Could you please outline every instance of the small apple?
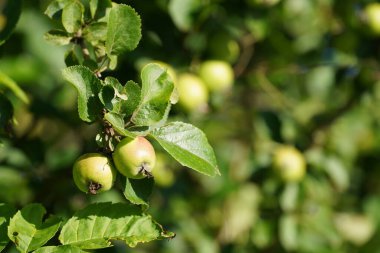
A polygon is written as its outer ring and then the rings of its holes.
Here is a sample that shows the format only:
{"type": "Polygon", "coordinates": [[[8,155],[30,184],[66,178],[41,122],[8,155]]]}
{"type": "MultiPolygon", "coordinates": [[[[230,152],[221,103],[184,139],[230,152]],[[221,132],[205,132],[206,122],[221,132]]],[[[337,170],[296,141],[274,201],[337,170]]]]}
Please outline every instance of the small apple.
{"type": "Polygon", "coordinates": [[[167,166],[170,166],[167,160],[165,155],[162,153],[157,153],[157,159],[155,168],[152,173],[154,177],[155,181],[156,184],[161,187],[167,187],[171,186],[174,182],[174,174],[172,170],[167,166]]]}
{"type": "Polygon", "coordinates": [[[113,154],[113,158],[116,168],[120,173],[129,178],[136,179],[140,179],[152,176],[152,171],[154,167],[156,162],[156,158],[155,151],[153,147],[149,141],[143,137],[139,136],[133,139],[129,138],[124,138],[121,142],[117,144],[116,148],[113,154]]]}
{"type": "Polygon", "coordinates": [[[240,52],[240,48],[238,42],[235,40],[227,33],[220,32],[212,36],[209,41],[208,49],[212,58],[215,59],[222,60],[230,63],[234,63],[238,59],[240,52]]]}
{"type": "Polygon", "coordinates": [[[73,167],[73,178],[76,185],[81,191],[88,193],[95,194],[103,192],[111,189],[116,178],[116,172],[107,156],[97,153],[89,153],[83,155],[76,160],[73,167]]]}
{"type": "Polygon", "coordinates": [[[282,179],[286,182],[297,182],[303,179],[306,171],[306,162],[302,153],[295,148],[291,146],[282,146],[277,148],[274,152],[273,163],[273,167],[280,177],[282,179]]]}
{"type": "Polygon", "coordinates": [[[341,236],[344,239],[351,242],[357,246],[360,246],[368,242],[374,234],[376,227],[374,221],[368,217],[362,214],[354,213],[337,213],[334,218],[334,224],[338,232],[341,236]]]}
{"type": "Polygon", "coordinates": [[[177,87],[179,94],[179,104],[184,108],[189,111],[195,111],[207,107],[207,104],[209,96],[208,91],[205,85],[201,79],[197,76],[189,73],[182,73],[178,78],[177,87]]]}
{"type": "Polygon", "coordinates": [[[376,34],[380,34],[380,3],[370,3],[365,7],[364,12],[366,20],[367,23],[371,30],[376,34]]]}
{"type": "Polygon", "coordinates": [[[199,75],[211,92],[212,91],[218,92],[227,90],[232,87],[234,80],[234,73],[232,68],[230,64],[224,61],[216,60],[209,60],[204,62],[200,66],[199,71],[199,75]]]}

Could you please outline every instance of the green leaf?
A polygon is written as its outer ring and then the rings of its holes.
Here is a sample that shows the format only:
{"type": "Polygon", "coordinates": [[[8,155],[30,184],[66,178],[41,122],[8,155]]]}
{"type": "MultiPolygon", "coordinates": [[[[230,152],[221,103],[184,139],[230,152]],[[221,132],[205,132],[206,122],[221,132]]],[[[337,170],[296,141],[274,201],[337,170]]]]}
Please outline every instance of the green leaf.
{"type": "Polygon", "coordinates": [[[22,4],[21,0],[4,0],[6,1],[1,1],[1,6],[0,19],[5,21],[4,22],[0,22],[0,45],[2,45],[8,38],[14,29],[18,21],[21,11],[22,4]]]}
{"type": "Polygon", "coordinates": [[[285,249],[289,251],[293,251],[297,249],[298,243],[298,234],[297,221],[295,216],[290,214],[286,214],[281,216],[279,223],[279,238],[282,245],[285,249]]]}
{"type": "Polygon", "coordinates": [[[124,121],[121,115],[120,115],[113,113],[106,113],[104,117],[112,126],[119,135],[120,133],[120,135],[133,138],[137,136],[135,134],[130,132],[124,128],[124,121]]]}
{"type": "Polygon", "coordinates": [[[62,245],[60,246],[48,246],[42,247],[33,252],[34,253],[88,253],[88,251],[81,250],[80,248],[74,246],[68,245],[62,245]]]}
{"type": "Polygon", "coordinates": [[[8,236],[7,235],[7,229],[9,222],[10,218],[16,213],[16,209],[12,206],[8,204],[2,203],[0,203],[0,248],[0,252],[4,249],[9,242],[10,240],[8,236]]]}
{"type": "Polygon", "coordinates": [[[112,2],[109,0],[90,0],[90,4],[89,2],[90,7],[91,17],[95,19],[96,20],[106,15],[106,9],[112,7],[112,2]]]}
{"type": "Polygon", "coordinates": [[[106,44],[106,51],[108,55],[118,55],[126,52],[131,51],[136,48],[141,38],[141,21],[140,17],[132,7],[122,4],[117,4],[112,7],[109,15],[107,35],[106,44]]]}
{"type": "Polygon", "coordinates": [[[29,99],[23,90],[18,86],[16,82],[6,75],[0,71],[0,88],[3,87],[4,87],[12,91],[16,97],[26,104],[29,104],[29,99]]]}
{"type": "Polygon", "coordinates": [[[84,6],[77,0],[72,0],[69,4],[65,5],[62,12],[62,23],[67,32],[71,33],[75,33],[76,32],[81,28],[83,21],[84,6]]]}
{"type": "Polygon", "coordinates": [[[209,176],[221,175],[218,169],[214,152],[207,139],[204,133],[199,129],[190,124],[188,124],[181,122],[173,122],[165,126],[153,130],[150,135],[157,140],[162,147],[174,158],[181,164],[209,176]]]}
{"type": "Polygon", "coordinates": [[[144,214],[138,206],[134,206],[122,203],[96,203],[88,206],[84,209],[78,212],[63,226],[59,239],[63,245],[72,245],[84,249],[98,249],[112,246],[110,241],[115,239],[125,241],[129,246],[133,247],[139,243],[148,242],[153,240],[162,239],[175,236],[174,234],[166,231],[148,215],[144,214]]]}
{"type": "Polygon", "coordinates": [[[85,27],[83,31],[83,35],[85,39],[91,42],[101,41],[105,41],[107,36],[107,23],[103,22],[94,22],[85,27]]]}
{"type": "Polygon", "coordinates": [[[44,13],[46,15],[52,19],[55,14],[63,9],[65,5],[67,5],[71,0],[53,0],[48,6],[44,13]]]}
{"type": "Polygon", "coordinates": [[[128,96],[128,100],[124,103],[123,108],[123,113],[128,116],[132,114],[136,109],[139,104],[141,97],[141,90],[140,86],[136,83],[130,80],[131,81],[128,81],[124,87],[125,91],[125,92],[128,96]]]}
{"type": "Polygon", "coordinates": [[[127,199],[132,203],[138,205],[142,205],[146,208],[148,208],[148,200],[151,194],[153,189],[154,181],[153,177],[149,177],[151,178],[137,179],[132,179],[126,178],[125,185],[123,193],[126,199],[127,199]]]}
{"type": "Polygon", "coordinates": [[[104,82],[105,85],[102,90],[99,94],[101,100],[106,109],[114,113],[120,114],[121,115],[125,115],[125,111],[127,111],[129,102],[129,97],[126,88],[128,87],[123,87],[118,81],[116,78],[110,77],[106,77],[105,81],[104,82]]]}
{"type": "Polygon", "coordinates": [[[174,88],[174,84],[166,71],[161,67],[157,64],[151,63],[153,64],[148,64],[143,68],[141,73],[142,85],[141,98],[140,102],[138,106],[134,112],[132,117],[132,121],[135,125],[140,126],[150,126],[155,124],[166,118],[168,111],[170,108],[170,98],[174,88]]]}
{"type": "Polygon", "coordinates": [[[29,252],[38,248],[42,246],[54,236],[58,230],[60,226],[61,222],[57,217],[50,217],[43,222],[42,221],[43,217],[46,212],[45,208],[39,204],[29,204],[19,211],[11,218],[10,223],[8,229],[8,236],[15,244],[17,248],[20,252],[29,252]]]}
{"type": "Polygon", "coordinates": [[[194,12],[199,9],[200,5],[200,1],[198,0],[171,0],[169,4],[169,13],[174,23],[180,30],[184,31],[188,31],[192,26],[194,22],[194,12]]]}
{"type": "Polygon", "coordinates": [[[116,104],[115,93],[115,89],[112,87],[108,85],[102,87],[99,93],[99,98],[100,100],[107,110],[112,111],[113,111],[114,107],[115,102],[116,104]]]}
{"type": "Polygon", "coordinates": [[[72,38],[66,31],[60,30],[52,30],[44,34],[44,39],[49,42],[56,45],[65,45],[69,44],[72,38]]]}
{"type": "Polygon", "coordinates": [[[78,93],[78,110],[80,118],[84,121],[88,122],[92,122],[96,120],[97,116],[101,113],[102,105],[98,97],[98,94],[101,88],[101,83],[99,79],[92,73],[90,69],[82,66],[70,66],[72,67],[65,68],[62,73],[65,80],[69,82],[77,89],[78,93]]]}

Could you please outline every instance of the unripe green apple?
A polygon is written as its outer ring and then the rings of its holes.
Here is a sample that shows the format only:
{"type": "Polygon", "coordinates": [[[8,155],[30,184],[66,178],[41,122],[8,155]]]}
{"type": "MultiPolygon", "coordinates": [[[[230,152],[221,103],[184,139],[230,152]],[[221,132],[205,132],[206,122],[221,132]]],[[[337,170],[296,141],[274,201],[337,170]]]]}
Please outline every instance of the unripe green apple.
{"type": "Polygon", "coordinates": [[[334,220],[335,226],[338,232],[341,236],[344,239],[351,242],[357,246],[360,246],[368,242],[374,234],[376,227],[374,221],[368,217],[362,214],[350,213],[337,213],[334,220]]]}
{"type": "Polygon", "coordinates": [[[231,63],[235,63],[238,58],[240,53],[240,49],[239,45],[236,40],[235,40],[227,33],[225,33],[221,32],[214,35],[210,38],[208,48],[212,58],[215,59],[222,60],[231,63]]]}
{"type": "Polygon", "coordinates": [[[154,167],[156,162],[156,158],[155,151],[153,147],[149,141],[143,137],[139,136],[133,139],[129,138],[124,138],[121,142],[117,144],[116,148],[113,154],[113,158],[116,168],[120,173],[129,178],[136,179],[140,179],[152,176],[152,171],[154,167]]]}
{"type": "Polygon", "coordinates": [[[306,171],[306,163],[304,157],[298,150],[291,146],[281,146],[274,151],[273,164],[274,169],[285,182],[297,182],[303,179],[306,171]]]}
{"type": "Polygon", "coordinates": [[[232,87],[234,80],[234,73],[232,68],[230,64],[226,62],[217,60],[209,60],[202,63],[199,69],[199,75],[211,92],[212,91],[218,92],[220,91],[224,91],[232,87]]]}
{"type": "Polygon", "coordinates": [[[76,160],[73,167],[73,178],[76,185],[81,191],[88,193],[95,194],[103,192],[111,189],[116,178],[116,172],[112,165],[110,160],[105,156],[101,154],[97,153],[89,153],[83,155],[76,160]]]}
{"type": "Polygon", "coordinates": [[[156,165],[155,168],[152,173],[154,177],[155,181],[155,183],[159,186],[163,187],[167,187],[171,186],[174,182],[174,175],[173,171],[169,168],[168,167],[168,162],[165,155],[161,153],[158,153],[156,157],[157,157],[156,165]]]}
{"type": "Polygon", "coordinates": [[[364,11],[366,18],[367,23],[371,30],[376,34],[380,34],[380,3],[370,3],[365,7],[364,11]]]}
{"type": "Polygon", "coordinates": [[[179,104],[187,110],[190,111],[194,111],[202,108],[203,107],[207,107],[207,104],[209,96],[208,91],[205,85],[201,79],[195,75],[188,73],[183,73],[178,78],[177,87],[179,94],[179,104]]]}

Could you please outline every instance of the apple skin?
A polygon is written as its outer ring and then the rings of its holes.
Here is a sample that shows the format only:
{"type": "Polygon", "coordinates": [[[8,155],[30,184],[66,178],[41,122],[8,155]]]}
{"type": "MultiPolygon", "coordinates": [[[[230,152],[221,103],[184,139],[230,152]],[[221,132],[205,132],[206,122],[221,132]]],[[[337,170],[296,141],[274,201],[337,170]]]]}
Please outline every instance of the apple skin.
{"type": "Polygon", "coordinates": [[[372,31],[374,33],[378,35],[380,34],[380,3],[370,3],[365,7],[364,11],[366,18],[367,23],[370,28],[372,31]]]}
{"type": "Polygon", "coordinates": [[[281,146],[276,149],[274,153],[273,161],[273,165],[274,169],[278,174],[283,181],[287,182],[297,182],[301,181],[304,177],[306,172],[306,162],[302,153],[295,148],[291,146],[281,146]]]}
{"type": "Polygon", "coordinates": [[[113,154],[113,158],[115,165],[116,169],[122,174],[127,177],[133,179],[140,179],[151,176],[153,175],[151,174],[156,162],[156,156],[155,151],[153,147],[149,141],[143,137],[139,136],[133,139],[129,138],[124,138],[121,142],[117,144],[116,148],[113,154]]]}
{"type": "Polygon", "coordinates": [[[202,108],[207,107],[209,96],[208,90],[202,80],[197,76],[193,74],[188,73],[184,73],[178,76],[177,87],[179,95],[179,104],[185,109],[189,111],[195,111],[202,108]]]}
{"type": "Polygon", "coordinates": [[[76,185],[81,191],[88,193],[95,194],[103,192],[111,189],[116,178],[116,171],[113,166],[110,160],[105,156],[99,153],[88,153],[79,157],[75,162],[73,168],[73,178],[76,185]]]}
{"type": "Polygon", "coordinates": [[[217,92],[228,90],[232,87],[234,80],[234,73],[232,68],[230,64],[224,61],[216,60],[209,60],[204,62],[200,66],[199,71],[199,75],[206,85],[210,91],[217,92]]]}

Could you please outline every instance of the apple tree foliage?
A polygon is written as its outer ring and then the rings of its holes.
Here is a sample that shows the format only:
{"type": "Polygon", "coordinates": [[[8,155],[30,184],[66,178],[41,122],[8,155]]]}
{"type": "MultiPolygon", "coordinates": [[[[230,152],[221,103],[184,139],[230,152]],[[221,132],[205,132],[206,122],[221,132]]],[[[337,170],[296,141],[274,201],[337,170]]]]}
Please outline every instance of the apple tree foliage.
{"type": "Polygon", "coordinates": [[[140,252],[175,253],[179,252],[212,253],[228,252],[373,253],[380,249],[380,158],[380,49],[380,2],[373,0],[158,0],[145,1],[113,0],[2,0],[0,8],[0,204],[0,252],[140,252]],[[121,139],[143,136],[153,144],[157,159],[153,177],[136,180],[126,178],[119,173],[112,189],[97,195],[85,194],[76,188],[72,178],[72,166],[80,155],[97,152],[110,157],[121,139]],[[218,62],[234,72],[210,67],[218,62]],[[220,80],[231,80],[222,87],[220,80]]]}
{"type": "MultiPolygon", "coordinates": [[[[125,137],[146,136],[155,140],[176,160],[183,165],[209,176],[214,176],[219,174],[214,152],[204,133],[193,125],[177,121],[167,121],[172,104],[170,99],[175,88],[173,81],[168,74],[166,69],[157,64],[147,64],[141,71],[141,84],[128,80],[119,80],[109,75],[103,78],[103,72],[115,69],[118,64],[118,57],[134,50],[141,40],[141,17],[130,5],[114,3],[108,0],[102,1],[52,0],[47,7],[45,14],[60,25],[60,29],[53,29],[46,32],[44,36],[47,41],[56,45],[68,45],[64,60],[67,67],[62,70],[62,77],[77,90],[77,98],[78,114],[81,120],[90,124],[97,123],[103,126],[96,137],[101,151],[108,154],[113,152],[115,143],[125,137]]],[[[28,204],[17,211],[11,204],[1,204],[1,221],[0,250],[4,249],[11,241],[20,252],[85,252],[91,250],[112,247],[112,240],[121,240],[131,247],[154,240],[172,238],[175,234],[166,230],[147,213],[148,201],[142,197],[151,195],[146,189],[152,190],[152,179],[146,179],[141,183],[127,178],[120,179],[125,197],[131,203],[117,203],[105,202],[91,204],[78,211],[70,218],[63,220],[58,216],[50,216],[45,220],[46,210],[41,203],[28,204]],[[58,245],[45,244],[55,236],[59,239],[58,245]]],[[[4,12],[9,22],[2,32],[1,38],[5,40],[15,24],[20,13],[21,3],[17,1],[7,1],[4,12]]],[[[11,123],[13,106],[1,92],[1,124],[6,131],[11,123]]],[[[24,103],[28,102],[27,97],[14,81],[5,75],[0,75],[2,84],[24,103]]]]}

